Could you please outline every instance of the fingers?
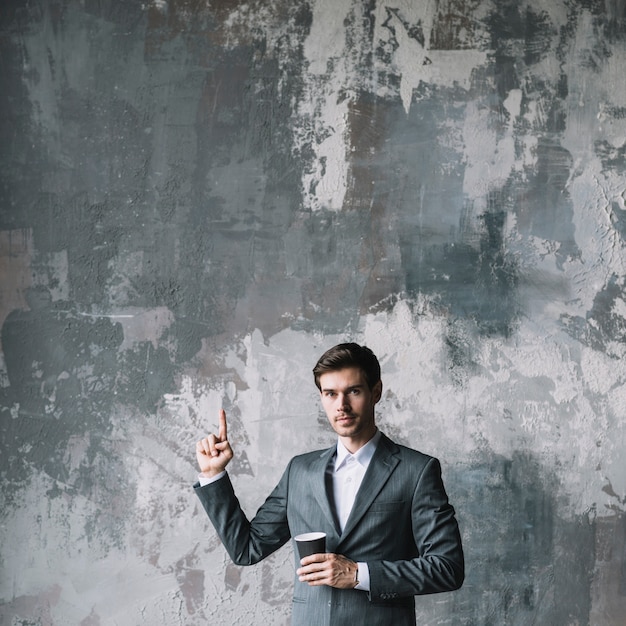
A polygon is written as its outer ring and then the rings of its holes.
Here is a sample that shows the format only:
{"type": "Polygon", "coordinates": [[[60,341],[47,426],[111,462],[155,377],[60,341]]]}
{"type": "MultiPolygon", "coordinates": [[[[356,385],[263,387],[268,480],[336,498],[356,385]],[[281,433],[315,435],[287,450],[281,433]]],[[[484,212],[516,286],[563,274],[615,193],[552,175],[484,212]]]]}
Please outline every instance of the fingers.
{"type": "Polygon", "coordinates": [[[211,434],[206,438],[209,446],[209,454],[214,457],[218,455],[219,453],[217,448],[216,447],[217,439],[215,435],[211,434]]]}
{"type": "Polygon", "coordinates": [[[224,409],[220,409],[219,414],[219,428],[218,432],[219,436],[219,440],[223,442],[227,440],[227,430],[226,415],[224,409]]]}
{"type": "Polygon", "coordinates": [[[214,439],[215,439],[214,435],[210,435],[197,442],[196,447],[197,451],[204,454],[208,456],[212,456],[215,449],[214,439]]]}
{"type": "Polygon", "coordinates": [[[218,435],[212,434],[205,437],[196,443],[196,455],[199,466],[203,475],[214,475],[224,470],[227,465],[232,459],[234,455],[233,451],[227,438],[226,412],[222,409],[219,413],[219,424],[218,435]]]}
{"type": "Polygon", "coordinates": [[[197,452],[203,453],[208,456],[218,456],[220,451],[225,449],[228,445],[227,436],[227,430],[226,415],[224,410],[220,408],[219,415],[219,424],[218,435],[212,434],[209,435],[197,443],[197,452]]]}
{"type": "Polygon", "coordinates": [[[225,450],[228,445],[228,441],[221,442],[212,434],[197,442],[196,447],[196,451],[199,453],[214,457],[219,455],[220,451],[225,450]]]}
{"type": "Polygon", "coordinates": [[[318,559],[314,557],[323,557],[326,555],[312,555],[302,560],[301,562],[303,566],[297,570],[297,574],[301,582],[305,582],[313,586],[318,585],[327,584],[329,577],[329,564],[324,558],[318,559]]]}
{"type": "Polygon", "coordinates": [[[313,554],[303,558],[300,562],[302,567],[297,570],[297,574],[304,576],[321,572],[325,567],[328,554],[324,553],[317,554],[313,554]]]}
{"type": "Polygon", "coordinates": [[[300,581],[312,586],[328,585],[334,587],[347,589],[355,587],[355,573],[357,568],[357,564],[343,556],[330,553],[318,554],[307,557],[301,561],[303,566],[296,571],[300,581]]]}

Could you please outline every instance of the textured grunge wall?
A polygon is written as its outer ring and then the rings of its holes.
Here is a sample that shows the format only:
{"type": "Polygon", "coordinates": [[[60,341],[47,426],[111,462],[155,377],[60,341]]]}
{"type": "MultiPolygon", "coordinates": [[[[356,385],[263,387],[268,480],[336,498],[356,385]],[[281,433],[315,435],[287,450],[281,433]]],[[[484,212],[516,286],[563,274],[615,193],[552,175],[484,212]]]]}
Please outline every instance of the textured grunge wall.
{"type": "Polygon", "coordinates": [[[278,480],[290,456],[334,440],[318,405],[310,371],[319,353],[342,339],[366,342],[382,359],[385,388],[378,421],[389,436],[441,458],[450,495],[458,511],[469,569],[461,592],[417,599],[420,625],[622,625],[626,611],[626,8],[625,0],[69,0],[4,0],[0,5],[0,478],[0,623],[10,625],[286,625],[290,615],[292,556],[288,546],[255,568],[233,567],[193,495],[195,440],[216,426],[218,407],[226,408],[238,457],[230,470],[245,508],[251,515],[278,480]]]}

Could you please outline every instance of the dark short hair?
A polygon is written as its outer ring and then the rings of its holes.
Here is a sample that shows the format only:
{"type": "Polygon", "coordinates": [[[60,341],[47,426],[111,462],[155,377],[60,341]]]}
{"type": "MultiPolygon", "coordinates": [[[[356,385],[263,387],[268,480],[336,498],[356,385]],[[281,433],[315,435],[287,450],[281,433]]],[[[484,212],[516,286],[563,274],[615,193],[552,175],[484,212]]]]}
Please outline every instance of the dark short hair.
{"type": "Polygon", "coordinates": [[[377,358],[371,350],[365,346],[361,346],[355,343],[343,343],[335,346],[326,351],[320,358],[313,369],[314,379],[316,385],[321,391],[320,378],[323,374],[340,370],[349,367],[357,367],[361,369],[365,376],[370,391],[381,380],[381,371],[379,362],[377,358]]]}

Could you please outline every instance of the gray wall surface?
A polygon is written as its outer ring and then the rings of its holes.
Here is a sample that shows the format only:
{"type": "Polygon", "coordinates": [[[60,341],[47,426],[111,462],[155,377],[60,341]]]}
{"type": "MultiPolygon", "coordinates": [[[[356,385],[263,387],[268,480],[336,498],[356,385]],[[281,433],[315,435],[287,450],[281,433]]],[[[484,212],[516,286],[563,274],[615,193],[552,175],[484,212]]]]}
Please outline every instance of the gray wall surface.
{"type": "Polygon", "coordinates": [[[215,429],[220,406],[227,410],[237,456],[230,471],[245,510],[251,515],[276,483],[291,455],[333,442],[310,371],[322,351],[344,339],[366,343],[381,359],[385,389],[378,413],[379,426],[394,439],[441,458],[448,493],[458,513],[467,559],[467,579],[462,591],[417,599],[418,623],[429,625],[624,625],[626,605],[626,2],[620,0],[5,0],[0,5],[0,623],[10,625],[288,625],[292,586],[291,546],[251,569],[233,566],[190,489],[196,477],[195,440],[215,429]]]}

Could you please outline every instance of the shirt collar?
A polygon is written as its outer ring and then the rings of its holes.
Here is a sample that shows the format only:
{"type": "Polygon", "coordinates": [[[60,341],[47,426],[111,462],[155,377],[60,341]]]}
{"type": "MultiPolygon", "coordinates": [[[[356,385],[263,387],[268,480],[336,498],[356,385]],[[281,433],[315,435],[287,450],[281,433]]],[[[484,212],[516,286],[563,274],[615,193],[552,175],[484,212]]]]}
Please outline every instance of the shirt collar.
{"type": "Polygon", "coordinates": [[[377,429],[375,435],[363,446],[353,454],[349,452],[340,439],[337,441],[337,449],[334,468],[336,472],[345,462],[347,457],[351,456],[361,465],[365,468],[367,468],[375,452],[381,437],[381,431],[377,429]]]}

